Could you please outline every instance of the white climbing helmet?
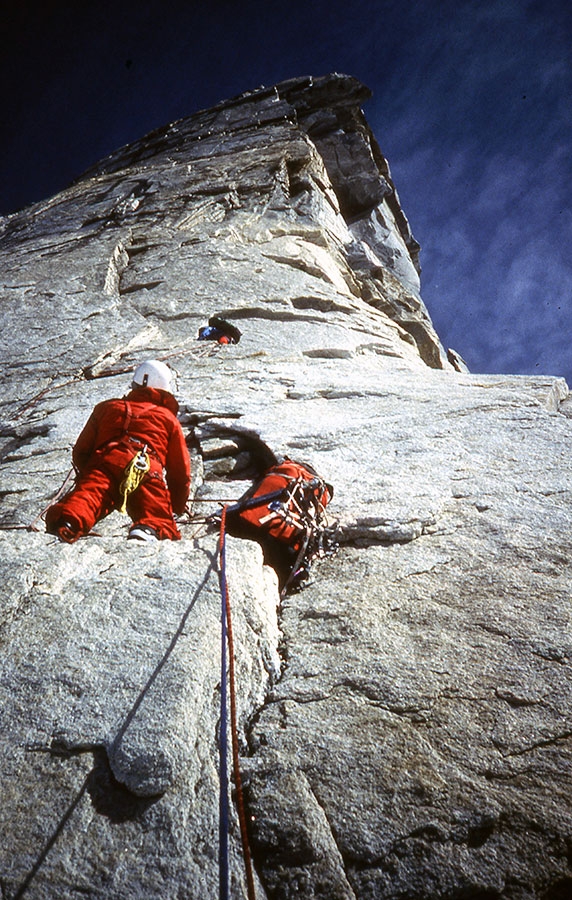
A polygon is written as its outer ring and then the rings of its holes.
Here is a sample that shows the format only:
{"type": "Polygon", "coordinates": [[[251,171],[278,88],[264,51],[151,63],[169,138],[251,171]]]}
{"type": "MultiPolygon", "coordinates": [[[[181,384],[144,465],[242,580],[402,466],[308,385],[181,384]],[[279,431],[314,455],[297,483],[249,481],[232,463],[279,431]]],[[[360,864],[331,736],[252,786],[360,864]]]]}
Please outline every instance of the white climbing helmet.
{"type": "Polygon", "coordinates": [[[173,393],[174,389],[174,373],[166,364],[158,360],[149,360],[140,364],[135,370],[132,383],[132,387],[146,387],[164,390],[173,393]]]}

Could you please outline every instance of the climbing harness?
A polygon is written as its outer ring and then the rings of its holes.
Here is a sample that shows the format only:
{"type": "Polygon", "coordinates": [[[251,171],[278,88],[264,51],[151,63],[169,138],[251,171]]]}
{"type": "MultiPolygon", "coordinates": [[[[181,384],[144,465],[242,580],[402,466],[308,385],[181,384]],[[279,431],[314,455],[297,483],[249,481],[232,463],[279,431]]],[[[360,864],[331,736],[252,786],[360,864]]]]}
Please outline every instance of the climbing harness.
{"type": "Polygon", "coordinates": [[[138,488],[150,468],[150,459],[146,443],[124,469],[124,477],[119,488],[122,501],[118,511],[125,514],[126,510],[128,496],[138,488]]]}
{"type": "Polygon", "coordinates": [[[248,900],[256,900],[252,863],[245,812],[239,756],[236,696],[236,684],[234,662],[234,646],[230,600],[226,572],[226,515],[227,509],[225,505],[221,513],[219,547],[219,559],[221,598],[221,711],[220,715],[219,760],[220,793],[219,802],[219,892],[220,900],[229,900],[229,873],[228,850],[229,814],[227,761],[228,739],[227,690],[227,675],[230,700],[230,719],[234,782],[246,878],[248,900]]]}

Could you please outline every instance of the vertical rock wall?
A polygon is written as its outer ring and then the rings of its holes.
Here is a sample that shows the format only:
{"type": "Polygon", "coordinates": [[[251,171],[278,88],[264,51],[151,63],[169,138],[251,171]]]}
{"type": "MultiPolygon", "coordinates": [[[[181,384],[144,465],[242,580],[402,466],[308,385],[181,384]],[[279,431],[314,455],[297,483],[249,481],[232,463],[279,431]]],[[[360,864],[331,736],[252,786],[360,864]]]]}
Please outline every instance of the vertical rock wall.
{"type": "MultiPolygon", "coordinates": [[[[240,493],[277,455],[311,462],[336,488],[331,514],[338,522],[340,551],[314,565],[312,584],[279,604],[276,579],[255,543],[229,541],[229,577],[236,635],[241,752],[259,897],[562,899],[571,890],[570,811],[571,660],[569,587],[571,470],[565,383],[559,379],[470,375],[449,364],[419,294],[417,250],[385,161],[360,109],[369,92],[347,75],[302,78],[247,94],[160,130],[104,160],[65,192],[1,221],[2,355],[0,535],[1,601],[0,888],[3,898],[73,898],[212,897],[218,892],[219,593],[216,532],[203,518],[240,493]],[[166,359],[179,371],[181,416],[193,457],[193,516],[181,522],[183,541],[150,546],[126,544],[126,520],[115,513],[73,547],[55,543],[37,518],[69,471],[71,445],[96,401],[125,393],[134,363],[150,355],[166,359]],[[198,330],[214,314],[222,314],[244,333],[239,345],[223,347],[196,341],[198,330]]],[[[246,896],[236,820],[231,818],[231,895],[246,896]]]]}

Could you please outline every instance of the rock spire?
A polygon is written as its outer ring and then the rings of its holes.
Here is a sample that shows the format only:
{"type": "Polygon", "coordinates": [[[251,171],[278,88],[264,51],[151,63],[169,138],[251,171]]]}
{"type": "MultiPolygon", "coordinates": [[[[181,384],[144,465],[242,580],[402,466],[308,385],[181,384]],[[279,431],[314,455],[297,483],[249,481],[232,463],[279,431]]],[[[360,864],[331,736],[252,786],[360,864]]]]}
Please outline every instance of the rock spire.
{"type": "MultiPolygon", "coordinates": [[[[260,88],[153,132],[101,161],[63,192],[0,221],[3,320],[0,525],[1,604],[0,889],[3,899],[216,897],[218,840],[219,598],[216,530],[203,519],[242,491],[273,459],[288,456],[311,463],[336,489],[330,515],[338,522],[339,552],[314,564],[312,583],[279,603],[276,577],[256,543],[229,538],[228,577],[234,614],[241,754],[257,892],[260,898],[559,900],[572,891],[570,785],[572,719],[570,614],[572,470],[566,384],[561,379],[471,375],[455,352],[444,352],[420,295],[418,251],[385,160],[361,109],[370,92],[352,77],[336,74],[260,88]],[[181,522],[182,542],[141,545],[125,541],[126,520],[115,512],[88,538],[68,547],[45,534],[39,516],[69,473],[71,446],[96,401],[125,393],[136,362],[153,355],[177,368],[182,421],[193,459],[193,515],[181,522]],[[217,314],[241,328],[240,344],[223,347],[197,342],[198,330],[217,314]]],[[[231,897],[247,896],[235,817],[230,834],[231,897]]]]}

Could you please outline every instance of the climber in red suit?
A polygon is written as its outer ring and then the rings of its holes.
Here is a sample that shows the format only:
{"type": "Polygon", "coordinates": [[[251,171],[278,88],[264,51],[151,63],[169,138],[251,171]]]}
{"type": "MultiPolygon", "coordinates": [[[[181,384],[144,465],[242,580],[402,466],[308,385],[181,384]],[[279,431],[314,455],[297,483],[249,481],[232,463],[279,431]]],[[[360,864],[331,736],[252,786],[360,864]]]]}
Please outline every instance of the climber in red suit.
{"type": "Polygon", "coordinates": [[[124,398],[107,400],[96,406],[73,448],[72,459],[78,475],[75,486],[69,494],[49,508],[46,514],[46,530],[69,544],[89,532],[95,523],[125,503],[126,509],[133,521],[128,537],[143,540],[180,539],[180,533],[172,515],[184,512],[190,489],[190,458],[181,427],[177,418],[178,404],[172,392],[170,368],[160,361],[151,360],[141,364],[135,371],[131,391],[124,398]],[[146,456],[147,469],[137,487],[123,497],[126,471],[140,453],[146,456]]]}

